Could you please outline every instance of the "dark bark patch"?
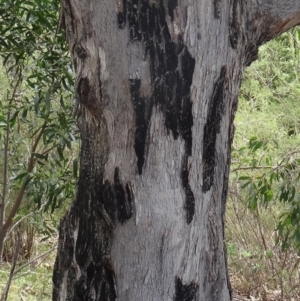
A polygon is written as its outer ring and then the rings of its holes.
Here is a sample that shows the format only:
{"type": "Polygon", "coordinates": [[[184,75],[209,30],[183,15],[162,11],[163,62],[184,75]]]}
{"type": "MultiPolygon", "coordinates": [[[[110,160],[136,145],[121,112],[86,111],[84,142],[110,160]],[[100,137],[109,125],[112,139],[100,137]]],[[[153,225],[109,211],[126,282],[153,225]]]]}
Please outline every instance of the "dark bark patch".
{"type": "MultiPolygon", "coordinates": [[[[76,282],[74,287],[75,295],[72,300],[75,301],[90,300],[113,301],[117,300],[117,297],[115,281],[115,276],[110,263],[108,260],[104,260],[104,264],[96,264],[93,262],[90,263],[86,269],[86,278],[82,275],[76,282]]],[[[74,271],[74,275],[76,275],[76,271],[74,271]]]]}
{"type": "Polygon", "coordinates": [[[97,210],[99,211],[99,215],[102,215],[102,219],[103,218],[109,219],[109,223],[114,224],[115,222],[116,203],[114,199],[114,194],[112,184],[107,180],[102,184],[97,185],[96,190],[95,188],[96,193],[95,197],[98,201],[96,207],[97,205],[97,210]]]}
{"type": "Polygon", "coordinates": [[[258,57],[259,44],[257,44],[253,42],[249,42],[246,47],[245,56],[245,64],[246,66],[250,66],[252,62],[256,60],[258,57]]]}
{"type": "Polygon", "coordinates": [[[123,12],[118,12],[118,24],[120,29],[123,29],[124,28],[126,23],[126,19],[123,12]]]}
{"type": "Polygon", "coordinates": [[[145,160],[144,156],[145,154],[145,147],[146,141],[147,131],[149,124],[149,119],[147,118],[146,107],[146,100],[140,96],[139,92],[141,84],[141,79],[129,79],[130,85],[131,97],[133,105],[135,111],[136,119],[135,141],[134,146],[138,161],[137,163],[138,167],[138,171],[141,176],[142,170],[145,160]]]}
{"type": "Polygon", "coordinates": [[[220,76],[215,85],[213,91],[212,97],[209,103],[208,113],[206,123],[204,127],[203,152],[203,192],[208,192],[214,183],[215,156],[215,147],[216,143],[217,135],[220,131],[221,120],[223,115],[224,107],[224,94],[226,78],[226,68],[224,65],[221,70],[220,76]]]}
{"type": "Polygon", "coordinates": [[[221,4],[222,0],[213,0],[214,12],[214,17],[217,19],[221,18],[220,17],[221,8],[221,4]]]}
{"type": "Polygon", "coordinates": [[[79,81],[77,88],[77,95],[78,93],[80,103],[85,106],[91,114],[99,119],[100,119],[101,113],[100,107],[101,93],[101,82],[99,82],[98,89],[99,93],[96,93],[97,87],[90,83],[89,79],[85,77],[82,77],[79,81]]]}
{"type": "Polygon", "coordinates": [[[123,223],[125,221],[129,219],[132,215],[132,210],[131,195],[128,199],[128,190],[127,192],[127,196],[126,196],[124,187],[123,186],[120,179],[119,173],[119,169],[117,166],[115,169],[114,180],[114,184],[115,196],[117,205],[118,217],[119,222],[123,223]]]}
{"type": "Polygon", "coordinates": [[[239,14],[238,10],[239,0],[233,0],[233,3],[231,7],[230,16],[230,17],[229,38],[231,46],[234,50],[235,48],[236,50],[239,39],[240,33],[239,14]]]}
{"type": "Polygon", "coordinates": [[[159,251],[159,258],[160,268],[163,268],[164,251],[165,241],[165,235],[162,235],[160,248],[159,251]]]}
{"type": "Polygon", "coordinates": [[[175,292],[174,301],[196,301],[197,299],[199,289],[199,285],[196,283],[192,282],[189,284],[183,284],[181,279],[179,277],[175,277],[175,292]]]}
{"type": "MultiPolygon", "coordinates": [[[[178,43],[173,42],[168,27],[166,20],[166,10],[164,6],[164,1],[160,0],[158,5],[151,4],[146,0],[127,0],[127,17],[129,21],[130,35],[132,41],[138,40],[144,43],[146,53],[149,57],[150,65],[151,81],[153,88],[153,93],[150,99],[142,99],[139,95],[139,90],[142,82],[138,79],[130,79],[131,89],[131,93],[136,111],[138,104],[141,112],[145,111],[145,102],[151,109],[151,103],[155,104],[159,104],[165,114],[166,120],[166,126],[173,134],[176,139],[182,133],[184,140],[189,140],[187,144],[191,144],[191,128],[193,124],[192,107],[192,103],[190,97],[190,88],[192,81],[195,65],[195,59],[192,58],[186,47],[183,43],[182,38],[178,37],[178,43]]],[[[174,8],[177,1],[170,1],[170,6],[174,8]]],[[[143,121],[145,115],[138,117],[143,121]]],[[[141,126],[143,129],[143,122],[141,126]]]]}
{"type": "Polygon", "coordinates": [[[106,259],[104,262],[104,276],[106,280],[106,282],[102,283],[101,288],[101,296],[106,296],[106,298],[105,300],[113,301],[117,300],[116,286],[115,283],[115,274],[111,264],[109,260],[106,259]],[[106,284],[105,286],[103,285],[106,284]]]}
{"type": "Polygon", "coordinates": [[[171,18],[172,21],[174,21],[174,11],[178,5],[178,0],[168,0],[168,8],[169,14],[171,18]]]}
{"type": "Polygon", "coordinates": [[[126,18],[127,10],[126,3],[127,5],[127,0],[123,0],[123,11],[119,11],[118,14],[118,25],[120,29],[123,29],[125,27],[126,23],[126,18]]]}
{"type": "Polygon", "coordinates": [[[194,205],[195,201],[193,193],[188,182],[188,172],[187,159],[192,153],[192,128],[193,124],[192,105],[190,94],[190,88],[192,83],[195,65],[195,59],[191,56],[183,42],[182,37],[178,37],[177,42],[173,41],[167,25],[167,13],[174,19],[174,11],[178,4],[178,0],[168,0],[168,2],[160,0],[153,3],[147,0],[127,0],[126,6],[127,10],[127,15],[130,31],[130,38],[132,42],[142,42],[145,48],[145,52],[150,64],[150,74],[153,93],[148,99],[141,97],[139,92],[141,85],[141,79],[129,79],[130,85],[132,101],[136,116],[135,149],[138,160],[138,168],[139,174],[142,174],[142,170],[145,160],[146,141],[153,105],[157,105],[162,111],[165,117],[165,125],[168,131],[176,139],[180,136],[185,140],[185,147],[184,162],[181,174],[186,196],[187,221],[190,223],[194,214],[194,205]]]}
{"type": "Polygon", "coordinates": [[[130,210],[131,214],[132,212],[132,205],[134,201],[134,197],[131,184],[132,183],[128,182],[126,184],[126,191],[127,195],[128,203],[129,204],[131,209],[130,210]]]}
{"type": "Polygon", "coordinates": [[[192,190],[189,184],[189,179],[188,158],[186,154],[183,159],[181,174],[182,185],[185,192],[186,198],[185,211],[186,209],[186,219],[188,224],[190,224],[193,219],[193,218],[195,211],[195,198],[192,190]]]}
{"type": "MultiPolygon", "coordinates": [[[[115,199],[113,187],[107,180],[102,185],[102,176],[96,181],[81,182],[83,178],[87,178],[88,174],[84,173],[79,181],[78,193],[75,206],[76,210],[70,214],[78,216],[79,222],[75,254],[76,265],[81,269],[81,276],[78,280],[73,278],[68,287],[74,287],[74,295],[72,300],[93,300],[116,301],[116,296],[114,274],[111,266],[109,263],[109,257],[113,234],[113,229],[115,221],[115,199]]],[[[69,258],[74,258],[72,254],[69,258]]]]}
{"type": "Polygon", "coordinates": [[[81,58],[79,59],[84,60],[88,55],[87,51],[84,49],[80,43],[76,43],[78,44],[75,47],[74,52],[78,58],[81,58]]]}

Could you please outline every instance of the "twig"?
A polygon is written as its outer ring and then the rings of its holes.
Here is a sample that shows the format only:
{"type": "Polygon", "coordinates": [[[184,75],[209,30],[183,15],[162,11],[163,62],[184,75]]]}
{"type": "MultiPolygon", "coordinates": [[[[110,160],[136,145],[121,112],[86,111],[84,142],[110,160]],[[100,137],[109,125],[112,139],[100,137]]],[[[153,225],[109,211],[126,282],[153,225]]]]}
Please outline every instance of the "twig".
{"type": "Polygon", "coordinates": [[[11,266],[9,278],[7,282],[1,297],[0,301],[6,301],[8,296],[9,289],[13,278],[16,265],[18,258],[21,245],[21,236],[19,231],[17,231],[17,241],[16,246],[14,252],[13,261],[11,266]]]}
{"type": "Polygon", "coordinates": [[[4,242],[6,234],[4,228],[3,229],[4,223],[4,215],[5,211],[6,195],[7,191],[8,175],[8,150],[9,146],[10,130],[10,124],[9,124],[11,116],[11,106],[12,102],[14,99],[17,92],[17,89],[19,86],[21,79],[22,72],[20,68],[18,70],[19,73],[10,98],[9,103],[7,115],[7,121],[6,134],[4,144],[4,157],[3,176],[3,180],[2,195],[1,199],[2,199],[0,206],[0,239],[2,240],[0,243],[0,261],[2,261],[2,255],[4,246],[4,242]]]}
{"type": "Polygon", "coordinates": [[[274,167],[270,166],[246,166],[244,167],[239,167],[232,170],[231,171],[232,173],[240,170],[249,170],[264,169],[275,169],[274,167]]]}
{"type": "MultiPolygon", "coordinates": [[[[57,246],[54,247],[38,256],[25,264],[19,268],[14,272],[13,277],[24,268],[32,263],[37,260],[44,256],[46,256],[50,253],[56,249],[57,249],[57,246]]],[[[0,301],[2,301],[1,299],[0,301]]]]}
{"type": "MultiPolygon", "coordinates": [[[[5,234],[10,226],[11,226],[13,219],[17,212],[19,208],[23,198],[25,191],[27,185],[31,177],[27,176],[23,182],[16,199],[10,212],[4,224],[3,225],[2,230],[5,234]]],[[[35,160],[34,153],[42,136],[47,124],[46,120],[43,125],[40,130],[40,131],[35,140],[34,144],[32,148],[31,155],[28,165],[27,170],[28,173],[31,173],[35,165],[35,160]]]]}

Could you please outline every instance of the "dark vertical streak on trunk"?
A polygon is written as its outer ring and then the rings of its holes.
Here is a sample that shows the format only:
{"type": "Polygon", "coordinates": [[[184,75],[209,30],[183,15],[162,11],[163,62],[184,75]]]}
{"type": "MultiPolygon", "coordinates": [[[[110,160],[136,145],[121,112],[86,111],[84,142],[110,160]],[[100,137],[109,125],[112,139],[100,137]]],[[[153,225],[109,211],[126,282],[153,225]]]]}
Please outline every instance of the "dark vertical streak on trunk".
{"type": "Polygon", "coordinates": [[[189,224],[192,222],[195,211],[195,199],[194,194],[189,184],[189,180],[188,157],[187,155],[184,155],[182,165],[181,174],[182,184],[185,192],[186,198],[186,202],[185,206],[187,223],[189,224]]]}
{"type": "Polygon", "coordinates": [[[125,195],[125,190],[122,184],[121,183],[119,172],[119,168],[117,167],[115,168],[114,181],[114,185],[116,201],[117,205],[118,215],[118,221],[122,223],[127,220],[132,216],[132,210],[131,195],[128,186],[128,184],[126,184],[126,193],[125,195]]]}
{"type": "MultiPolygon", "coordinates": [[[[108,181],[103,183],[103,172],[104,164],[107,159],[107,150],[99,150],[94,143],[98,138],[98,131],[100,132],[102,127],[105,134],[104,124],[100,129],[93,129],[94,133],[85,129],[85,134],[83,138],[81,161],[81,172],[78,185],[78,191],[74,206],[76,210],[73,214],[79,217],[79,224],[75,255],[76,262],[81,271],[81,277],[75,284],[76,300],[107,300],[111,301],[116,300],[116,295],[113,274],[108,268],[110,259],[109,258],[115,220],[115,202],[113,197],[112,188],[108,181]],[[97,152],[99,157],[93,158],[97,152]]],[[[105,136],[101,140],[104,140],[105,136]]]]}
{"type": "Polygon", "coordinates": [[[231,7],[230,16],[229,36],[230,43],[232,48],[235,49],[237,48],[238,40],[239,42],[240,30],[240,24],[238,18],[240,17],[238,13],[238,8],[239,0],[233,0],[233,3],[231,7]]]}
{"type": "Polygon", "coordinates": [[[222,0],[213,0],[214,12],[214,17],[217,19],[221,18],[220,17],[221,8],[221,4],[222,0]]]}
{"type": "Polygon", "coordinates": [[[144,157],[145,153],[145,148],[147,132],[150,120],[145,117],[151,114],[146,114],[146,100],[140,96],[139,92],[141,84],[141,80],[137,79],[129,79],[130,84],[131,98],[135,112],[136,122],[135,141],[134,145],[136,154],[138,159],[137,166],[138,164],[138,171],[141,176],[144,163],[145,159],[144,157]]]}
{"type": "Polygon", "coordinates": [[[80,104],[84,106],[89,112],[89,113],[97,119],[100,120],[102,113],[101,105],[100,100],[102,99],[102,95],[100,79],[96,81],[97,85],[97,87],[95,87],[95,82],[91,83],[89,79],[85,77],[82,77],[79,81],[78,85],[77,86],[77,93],[79,97],[80,104]]]}
{"type": "Polygon", "coordinates": [[[119,11],[118,14],[118,25],[120,29],[123,29],[125,27],[126,23],[126,19],[127,9],[126,5],[127,0],[123,0],[123,11],[119,11]]]}
{"type": "Polygon", "coordinates": [[[208,113],[206,123],[204,127],[203,152],[203,192],[208,192],[214,183],[215,154],[215,147],[216,143],[217,135],[220,131],[221,120],[223,115],[224,105],[224,95],[226,76],[226,68],[227,67],[223,66],[220,73],[220,76],[215,85],[213,91],[212,98],[209,102],[210,106],[208,109],[208,113]]]}
{"type": "Polygon", "coordinates": [[[156,4],[150,4],[148,0],[128,0],[126,4],[127,10],[127,15],[130,31],[130,37],[132,42],[142,42],[145,47],[146,54],[150,62],[150,73],[153,90],[152,96],[148,99],[143,99],[140,95],[139,91],[141,84],[140,79],[130,79],[132,100],[136,115],[135,149],[138,160],[138,168],[139,174],[141,174],[145,159],[145,148],[147,133],[150,123],[151,114],[153,105],[159,105],[165,116],[165,124],[168,131],[172,133],[176,140],[179,135],[185,140],[185,152],[183,160],[181,176],[183,185],[186,195],[186,200],[187,222],[191,223],[195,209],[195,200],[194,195],[188,183],[188,158],[192,153],[192,128],[193,124],[192,107],[192,102],[190,96],[190,89],[192,82],[195,65],[195,60],[191,56],[179,35],[177,44],[172,40],[166,20],[166,10],[173,20],[174,16],[174,10],[178,5],[177,0],[168,0],[168,9],[167,11],[163,0],[159,0],[156,4]]]}
{"type": "Polygon", "coordinates": [[[174,21],[174,11],[178,5],[178,0],[168,0],[168,11],[172,21],[174,21]]]}
{"type": "Polygon", "coordinates": [[[181,279],[179,277],[175,277],[175,295],[173,300],[176,301],[194,301],[198,300],[199,289],[199,285],[193,282],[189,284],[183,284],[181,279]]]}

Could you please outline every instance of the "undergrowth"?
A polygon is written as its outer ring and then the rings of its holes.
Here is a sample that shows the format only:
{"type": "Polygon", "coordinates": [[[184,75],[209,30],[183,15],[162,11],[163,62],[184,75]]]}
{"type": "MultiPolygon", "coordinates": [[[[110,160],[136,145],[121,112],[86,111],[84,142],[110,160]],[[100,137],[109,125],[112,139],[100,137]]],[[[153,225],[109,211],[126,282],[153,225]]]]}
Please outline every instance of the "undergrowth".
{"type": "MultiPolygon", "coordinates": [[[[227,202],[226,225],[226,240],[228,257],[229,273],[235,296],[241,296],[234,300],[291,301],[300,300],[300,250],[296,248],[297,242],[290,241],[283,247],[284,236],[278,232],[278,223],[284,212],[288,212],[298,199],[292,199],[293,203],[287,201],[283,202],[276,198],[282,186],[287,183],[284,173],[279,183],[273,181],[272,187],[263,175],[276,169],[271,162],[279,162],[290,153],[298,156],[300,141],[300,82],[298,78],[298,73],[300,64],[299,55],[299,29],[295,29],[260,48],[259,60],[252,64],[247,70],[241,91],[239,103],[239,108],[235,121],[236,131],[233,146],[230,185],[227,202]],[[257,199],[254,205],[249,198],[249,188],[253,183],[262,187],[271,187],[266,198],[257,199]],[[265,148],[259,145],[255,153],[255,162],[248,156],[251,139],[270,142],[276,146],[265,148]]],[[[300,166],[295,163],[287,172],[299,173],[300,166]]],[[[294,221],[290,220],[289,229],[294,221]]],[[[298,183],[292,183],[297,189],[298,183]]],[[[298,158],[292,158],[297,163],[298,158]]]]}
{"type": "MultiPolygon", "coordinates": [[[[56,252],[57,237],[55,236],[51,241],[45,242],[35,239],[34,244],[33,258],[31,260],[23,261],[18,261],[12,283],[9,292],[7,300],[10,301],[45,301],[52,300],[52,275],[56,252]]],[[[9,277],[11,267],[11,263],[3,262],[0,265],[0,291],[2,292],[6,284],[9,277]]]]}

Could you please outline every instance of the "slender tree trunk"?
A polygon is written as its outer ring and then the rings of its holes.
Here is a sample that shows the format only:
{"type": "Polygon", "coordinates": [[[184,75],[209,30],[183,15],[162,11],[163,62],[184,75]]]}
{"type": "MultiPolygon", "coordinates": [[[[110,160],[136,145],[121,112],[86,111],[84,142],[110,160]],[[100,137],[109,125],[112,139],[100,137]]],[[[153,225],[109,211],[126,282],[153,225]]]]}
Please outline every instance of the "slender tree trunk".
{"type": "Polygon", "coordinates": [[[227,273],[226,254],[224,243],[224,215],[227,191],[231,144],[233,137],[233,120],[237,105],[237,98],[244,68],[256,58],[259,45],[300,22],[300,3],[296,0],[253,1],[238,0],[62,0],[63,20],[76,71],[76,89],[79,101],[78,122],[82,138],[81,169],[76,198],[68,213],[61,222],[58,254],[53,277],[53,300],[104,300],[135,301],[198,300],[205,301],[230,300],[231,290],[227,273]]]}

